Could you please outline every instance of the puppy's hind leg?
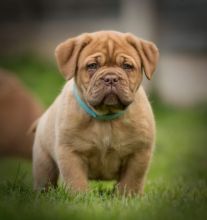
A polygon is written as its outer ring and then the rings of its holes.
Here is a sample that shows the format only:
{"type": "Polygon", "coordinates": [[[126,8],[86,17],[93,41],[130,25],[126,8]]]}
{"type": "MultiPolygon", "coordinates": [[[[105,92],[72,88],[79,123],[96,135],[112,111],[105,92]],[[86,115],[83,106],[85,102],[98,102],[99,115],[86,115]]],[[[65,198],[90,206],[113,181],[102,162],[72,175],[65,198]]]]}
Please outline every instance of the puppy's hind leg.
{"type": "Polygon", "coordinates": [[[34,146],[33,153],[33,175],[34,189],[37,190],[48,190],[49,187],[52,186],[56,187],[59,174],[59,171],[54,161],[41,147],[42,146],[34,146]]]}

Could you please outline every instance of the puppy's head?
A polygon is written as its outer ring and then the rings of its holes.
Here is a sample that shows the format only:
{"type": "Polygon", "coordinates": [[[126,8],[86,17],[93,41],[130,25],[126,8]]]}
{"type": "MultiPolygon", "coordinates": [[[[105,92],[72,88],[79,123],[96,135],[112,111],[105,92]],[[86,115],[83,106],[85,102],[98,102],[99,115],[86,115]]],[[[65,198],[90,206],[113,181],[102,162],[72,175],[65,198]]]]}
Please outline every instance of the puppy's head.
{"type": "Polygon", "coordinates": [[[157,47],[152,43],[138,38],[131,34],[108,31],[103,31],[89,34],[87,33],[68,40],[60,44],[56,49],[56,57],[59,68],[67,80],[68,80],[74,77],[77,85],[82,97],[88,105],[98,112],[104,114],[111,113],[125,109],[129,104],[133,102],[136,92],[139,87],[142,80],[142,72],[144,72],[147,78],[151,79],[152,75],[155,70],[159,55],[157,47]]]}

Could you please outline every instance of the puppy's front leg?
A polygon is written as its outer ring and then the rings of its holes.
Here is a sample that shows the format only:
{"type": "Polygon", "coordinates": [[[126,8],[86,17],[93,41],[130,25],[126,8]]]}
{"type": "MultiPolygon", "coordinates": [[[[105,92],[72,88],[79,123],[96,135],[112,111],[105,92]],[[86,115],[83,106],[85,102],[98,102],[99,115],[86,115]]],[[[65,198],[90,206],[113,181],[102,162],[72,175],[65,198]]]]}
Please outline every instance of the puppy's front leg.
{"type": "Polygon", "coordinates": [[[132,155],[128,160],[125,166],[122,170],[120,177],[120,179],[117,185],[118,191],[121,195],[133,195],[137,194],[141,195],[143,194],[144,186],[144,181],[148,166],[149,166],[151,155],[152,149],[150,148],[142,148],[144,149],[140,150],[132,155]]]}
{"type": "Polygon", "coordinates": [[[58,164],[61,176],[62,176],[64,182],[68,188],[72,190],[72,192],[83,192],[87,191],[88,187],[87,167],[83,160],[81,158],[77,153],[73,152],[69,146],[60,146],[58,149],[58,164]]]}

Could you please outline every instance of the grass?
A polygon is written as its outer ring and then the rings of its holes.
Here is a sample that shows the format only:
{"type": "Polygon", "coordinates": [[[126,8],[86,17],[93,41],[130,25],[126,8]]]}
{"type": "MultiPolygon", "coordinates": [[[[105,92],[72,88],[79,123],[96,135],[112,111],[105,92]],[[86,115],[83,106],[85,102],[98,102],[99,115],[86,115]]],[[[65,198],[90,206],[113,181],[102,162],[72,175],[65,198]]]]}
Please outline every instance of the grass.
{"type": "MultiPolygon", "coordinates": [[[[67,193],[63,185],[60,185],[56,190],[52,189],[47,193],[35,193],[32,189],[31,162],[29,161],[6,159],[0,161],[0,219],[75,219],[130,219],[177,219],[207,219],[207,156],[207,107],[202,105],[189,109],[178,109],[163,105],[153,94],[150,97],[154,110],[157,123],[157,137],[156,148],[148,177],[146,182],[145,193],[143,197],[127,198],[122,198],[113,194],[112,190],[113,186],[113,182],[90,182],[91,191],[86,194],[79,194],[75,196],[67,193]]],[[[30,55],[18,58],[14,58],[10,59],[2,58],[0,62],[1,66],[14,71],[23,81],[27,87],[31,89],[36,96],[40,98],[45,106],[49,105],[60,90],[64,82],[53,63],[44,62],[30,55]]]]}

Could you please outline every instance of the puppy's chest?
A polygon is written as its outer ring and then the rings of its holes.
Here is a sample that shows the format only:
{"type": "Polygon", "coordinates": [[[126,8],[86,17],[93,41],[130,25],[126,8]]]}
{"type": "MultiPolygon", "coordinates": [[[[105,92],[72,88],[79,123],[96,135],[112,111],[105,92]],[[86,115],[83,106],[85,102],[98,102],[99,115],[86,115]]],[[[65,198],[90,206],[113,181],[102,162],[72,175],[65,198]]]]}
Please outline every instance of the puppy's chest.
{"type": "Polygon", "coordinates": [[[112,152],[116,153],[121,157],[125,156],[133,151],[133,146],[137,141],[137,137],[136,132],[131,130],[131,132],[124,130],[119,127],[113,126],[113,124],[109,123],[99,123],[101,124],[96,124],[88,130],[82,132],[82,142],[81,146],[78,147],[81,153],[82,152],[91,152],[97,151],[103,158],[107,157],[108,154],[112,152]]]}
{"type": "MultiPolygon", "coordinates": [[[[103,123],[96,125],[88,130],[86,135],[83,130],[81,143],[79,141],[79,146],[76,147],[76,151],[79,152],[88,165],[88,170],[89,178],[94,179],[113,179],[118,177],[121,168],[130,154],[132,154],[135,149],[136,145],[136,138],[129,138],[129,133],[123,131],[117,127],[113,127],[110,123],[103,123]]],[[[137,135],[132,135],[133,136],[135,137],[137,135]]]]}

